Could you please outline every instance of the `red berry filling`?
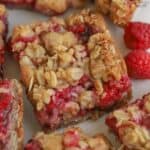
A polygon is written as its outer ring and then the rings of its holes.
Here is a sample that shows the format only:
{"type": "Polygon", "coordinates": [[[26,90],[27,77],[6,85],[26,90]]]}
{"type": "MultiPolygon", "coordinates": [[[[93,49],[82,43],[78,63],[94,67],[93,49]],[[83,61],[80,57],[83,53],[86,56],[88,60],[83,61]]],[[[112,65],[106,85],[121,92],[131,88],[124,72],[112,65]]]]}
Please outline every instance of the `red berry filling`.
{"type": "Polygon", "coordinates": [[[69,27],[69,30],[73,32],[74,34],[75,32],[75,34],[78,38],[80,40],[84,43],[87,43],[89,39],[89,37],[97,32],[94,28],[93,30],[93,27],[88,24],[84,23],[86,24],[77,24],[73,26],[69,27]]]}
{"type": "Polygon", "coordinates": [[[0,87],[8,89],[10,88],[10,82],[7,80],[2,81],[4,80],[0,80],[0,87]]]}
{"type": "Polygon", "coordinates": [[[80,134],[79,136],[78,132],[74,131],[67,131],[69,132],[65,133],[64,137],[63,142],[66,147],[74,147],[78,146],[80,139],[80,134]]]}
{"type": "Polygon", "coordinates": [[[30,141],[29,142],[25,147],[24,150],[43,150],[39,142],[35,140],[32,140],[30,141]]]}
{"type": "Polygon", "coordinates": [[[137,100],[128,106],[124,107],[121,109],[119,109],[126,113],[129,113],[130,114],[129,110],[135,110],[130,108],[134,108],[136,107],[138,108],[138,112],[134,113],[134,115],[130,115],[130,119],[129,117],[125,122],[124,120],[121,124],[121,122],[118,122],[117,117],[113,114],[115,113],[109,114],[111,115],[106,118],[106,124],[111,128],[114,133],[120,137],[120,139],[121,141],[122,133],[124,130],[126,128],[131,126],[131,128],[133,127],[132,124],[134,124],[134,127],[139,126],[144,127],[149,130],[150,128],[150,113],[145,111],[144,104],[149,100],[145,98],[145,95],[143,99],[141,99],[137,100]]]}
{"type": "Polygon", "coordinates": [[[9,122],[9,114],[11,110],[11,104],[12,96],[9,92],[9,89],[7,89],[11,86],[10,85],[9,81],[5,80],[6,81],[0,81],[0,89],[2,90],[0,94],[0,142],[5,143],[6,143],[6,138],[5,140],[7,133],[7,129],[9,122]],[[4,89],[4,93],[3,91],[4,89]]]}
{"type": "Polygon", "coordinates": [[[127,76],[123,76],[120,81],[110,81],[104,85],[104,96],[100,99],[99,104],[100,108],[106,108],[112,105],[117,101],[122,98],[124,92],[125,92],[130,88],[131,84],[130,80],[127,76]]]}
{"type": "MultiPolygon", "coordinates": [[[[65,107],[68,103],[68,102],[73,101],[77,98],[83,88],[85,88],[89,90],[93,88],[91,82],[89,78],[85,75],[79,80],[78,85],[74,86],[71,86],[62,90],[63,91],[57,91],[55,95],[51,97],[51,102],[41,111],[39,111],[36,113],[39,120],[41,124],[45,126],[45,129],[48,126],[52,126],[57,127],[60,123],[60,122],[63,118],[63,111],[65,107]]],[[[83,110],[80,110],[78,114],[79,116],[84,115],[86,110],[85,109],[83,114],[83,110]]],[[[73,116],[76,117],[78,116],[73,116]]]]}
{"type": "Polygon", "coordinates": [[[12,98],[12,96],[10,94],[6,93],[0,93],[0,111],[3,111],[7,109],[10,103],[10,101],[12,98]]]}
{"type": "MultiPolygon", "coordinates": [[[[93,101],[95,101],[95,105],[98,98],[98,97],[95,92],[94,88],[89,80],[90,79],[86,76],[83,76],[80,80],[78,84],[78,85],[66,88],[61,91],[57,91],[55,95],[51,97],[51,101],[43,110],[39,111],[36,112],[38,118],[41,124],[46,128],[50,126],[52,127],[56,127],[59,126],[60,123],[63,118],[64,109],[70,101],[74,101],[75,97],[74,96],[78,97],[78,96],[83,88],[93,91],[93,95],[95,95],[95,98],[93,98],[93,101]],[[85,87],[86,83],[88,83],[88,81],[90,84],[89,83],[90,86],[89,87],[85,87]]],[[[111,106],[117,101],[122,98],[124,92],[125,92],[130,88],[131,84],[131,83],[128,77],[127,76],[123,76],[120,81],[111,81],[107,83],[105,83],[104,90],[105,88],[106,95],[98,102],[98,106],[94,106],[97,107],[99,106],[102,109],[107,108],[111,106]]],[[[80,110],[77,116],[73,116],[75,117],[79,116],[84,115],[90,110],[86,109],[81,109],[80,107],[80,110]]]]}

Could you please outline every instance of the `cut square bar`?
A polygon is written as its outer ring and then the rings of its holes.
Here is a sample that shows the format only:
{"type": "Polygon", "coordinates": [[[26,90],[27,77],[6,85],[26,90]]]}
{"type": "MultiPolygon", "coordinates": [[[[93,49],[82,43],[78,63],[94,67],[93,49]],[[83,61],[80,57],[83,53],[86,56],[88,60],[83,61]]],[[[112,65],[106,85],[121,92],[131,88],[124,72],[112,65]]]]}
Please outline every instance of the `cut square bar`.
{"type": "Polygon", "coordinates": [[[53,129],[58,127],[90,118],[91,118],[109,110],[110,110],[117,105],[125,102],[125,98],[130,95],[130,91],[131,83],[128,77],[124,61],[114,43],[101,15],[88,10],[83,10],[82,12],[72,15],[65,19],[53,18],[46,22],[41,22],[28,25],[22,25],[15,27],[10,41],[11,49],[18,61],[19,61],[22,79],[26,87],[29,100],[33,103],[35,113],[40,123],[44,128],[53,129]]]}
{"type": "Polygon", "coordinates": [[[106,123],[111,129],[118,137],[125,148],[129,150],[150,150],[150,94],[146,94],[142,99],[139,99],[136,101],[117,110],[113,111],[108,117],[107,116],[106,123]]]}

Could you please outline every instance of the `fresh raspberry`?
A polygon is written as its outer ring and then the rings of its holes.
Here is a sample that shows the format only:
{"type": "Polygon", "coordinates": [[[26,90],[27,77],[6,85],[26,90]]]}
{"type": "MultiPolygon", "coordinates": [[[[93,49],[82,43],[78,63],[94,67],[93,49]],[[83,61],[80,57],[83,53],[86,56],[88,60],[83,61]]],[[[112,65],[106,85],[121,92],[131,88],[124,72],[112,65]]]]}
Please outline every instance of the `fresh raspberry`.
{"type": "Polygon", "coordinates": [[[124,35],[124,39],[127,47],[131,49],[140,49],[144,50],[148,48],[150,48],[150,24],[146,23],[138,22],[130,22],[125,28],[124,35]]]}
{"type": "Polygon", "coordinates": [[[138,50],[134,50],[128,54],[125,58],[128,70],[129,75],[133,78],[140,79],[149,79],[150,77],[150,54],[146,52],[141,50],[137,51],[138,50]]]}

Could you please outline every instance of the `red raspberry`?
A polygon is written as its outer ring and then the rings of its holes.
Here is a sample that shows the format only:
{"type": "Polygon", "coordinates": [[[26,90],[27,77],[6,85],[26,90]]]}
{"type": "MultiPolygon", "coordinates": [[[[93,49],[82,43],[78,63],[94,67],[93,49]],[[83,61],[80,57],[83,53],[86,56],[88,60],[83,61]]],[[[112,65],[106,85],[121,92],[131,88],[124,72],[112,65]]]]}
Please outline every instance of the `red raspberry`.
{"type": "Polygon", "coordinates": [[[141,50],[137,51],[138,50],[134,50],[128,54],[125,58],[128,70],[129,75],[134,78],[139,79],[146,79],[150,78],[150,54],[146,52],[141,50]]]}
{"type": "Polygon", "coordinates": [[[146,50],[144,49],[150,48],[150,24],[146,23],[138,22],[131,22],[125,27],[124,38],[125,42],[127,47],[131,49],[141,49],[146,50]]]}

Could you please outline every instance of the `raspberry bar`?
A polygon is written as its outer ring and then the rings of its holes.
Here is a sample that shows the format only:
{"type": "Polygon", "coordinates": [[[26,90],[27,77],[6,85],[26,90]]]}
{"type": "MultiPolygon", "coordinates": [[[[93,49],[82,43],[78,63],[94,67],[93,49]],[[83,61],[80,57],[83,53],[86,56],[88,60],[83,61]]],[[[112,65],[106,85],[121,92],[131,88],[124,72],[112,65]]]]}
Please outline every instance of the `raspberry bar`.
{"type": "Polygon", "coordinates": [[[6,20],[7,17],[6,8],[4,7],[5,6],[0,4],[0,77],[4,76],[3,75],[3,70],[2,65],[4,62],[4,48],[5,50],[4,45],[4,41],[5,35],[7,31],[7,18],[6,20]]]}
{"type": "Polygon", "coordinates": [[[114,23],[120,26],[125,26],[130,20],[131,19],[133,14],[135,10],[138,7],[139,3],[143,0],[96,0],[96,4],[99,9],[102,13],[107,15],[111,18],[114,23]]]}
{"type": "Polygon", "coordinates": [[[22,88],[18,81],[14,80],[0,80],[0,150],[21,150],[23,145],[23,129],[22,124],[23,118],[22,93],[22,88]]]}
{"type": "Polygon", "coordinates": [[[1,3],[2,1],[2,3],[14,6],[15,5],[21,7],[19,6],[27,7],[33,9],[34,9],[45,14],[51,15],[55,15],[60,14],[64,12],[70,7],[79,7],[83,6],[83,5],[85,2],[85,0],[0,0],[1,3]]]}
{"type": "Polygon", "coordinates": [[[133,103],[126,106],[120,109],[116,110],[109,115],[106,120],[107,125],[111,128],[114,133],[118,136],[124,147],[130,150],[150,150],[150,94],[146,94],[142,99],[139,99],[133,103]]]}
{"type": "Polygon", "coordinates": [[[57,128],[61,126],[66,125],[90,118],[110,109],[120,103],[124,102],[125,97],[129,96],[131,83],[128,77],[124,61],[114,43],[104,23],[102,16],[89,10],[84,10],[80,13],[74,14],[65,19],[57,18],[53,18],[46,22],[41,22],[28,25],[22,25],[15,27],[10,41],[11,49],[20,65],[22,79],[27,89],[27,92],[29,99],[33,105],[35,113],[40,123],[44,128],[51,129],[57,128]]]}
{"type": "Polygon", "coordinates": [[[81,129],[77,128],[69,128],[71,129],[67,129],[64,133],[60,134],[59,133],[45,134],[42,132],[37,133],[37,135],[30,140],[28,144],[25,146],[25,150],[112,150],[113,147],[112,146],[108,140],[102,134],[98,134],[92,137],[85,134],[81,129]]]}

